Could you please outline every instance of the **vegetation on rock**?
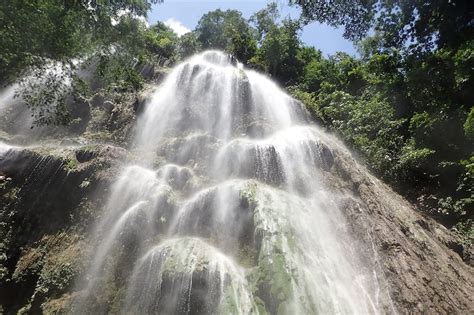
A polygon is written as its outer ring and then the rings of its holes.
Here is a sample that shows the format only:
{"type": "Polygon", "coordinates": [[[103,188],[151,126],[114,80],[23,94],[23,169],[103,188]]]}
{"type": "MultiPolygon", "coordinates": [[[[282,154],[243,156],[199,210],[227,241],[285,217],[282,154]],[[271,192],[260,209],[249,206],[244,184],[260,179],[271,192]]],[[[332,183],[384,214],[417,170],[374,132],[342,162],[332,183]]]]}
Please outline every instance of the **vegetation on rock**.
{"type": "Polygon", "coordinates": [[[218,10],[207,13],[199,21],[196,29],[180,38],[161,22],[148,28],[142,20],[151,4],[160,1],[115,1],[107,4],[100,2],[89,8],[84,0],[70,3],[42,0],[39,5],[43,10],[33,10],[30,4],[20,1],[10,1],[1,5],[0,10],[7,27],[2,28],[2,37],[6,40],[0,51],[2,84],[23,78],[23,88],[20,93],[35,115],[37,124],[59,124],[72,122],[71,107],[65,104],[73,97],[75,107],[89,97],[90,86],[84,82],[92,66],[106,96],[126,90],[136,91],[143,88],[144,79],[140,74],[138,65],[148,63],[154,64],[171,63],[204,49],[219,49],[227,51],[248,66],[270,74],[306,105],[314,118],[341,137],[366,160],[369,167],[401,193],[448,226],[456,226],[467,235],[472,234],[471,216],[474,207],[473,138],[473,95],[469,88],[473,85],[474,43],[469,25],[472,2],[459,0],[446,3],[425,3],[421,1],[371,1],[354,4],[349,1],[342,1],[335,5],[328,1],[289,1],[302,8],[302,16],[299,20],[280,18],[277,3],[271,3],[247,20],[236,10],[218,10]],[[345,28],[345,36],[357,43],[361,58],[339,53],[326,58],[316,48],[304,46],[298,37],[303,25],[314,20],[345,28]],[[46,68],[48,75],[40,80],[29,80],[17,75],[40,76],[46,68]],[[62,19],[54,18],[59,14],[64,15],[62,19]],[[367,36],[370,28],[376,31],[367,36]],[[28,28],[30,36],[23,36],[28,28]]]}
{"type": "MultiPolygon", "coordinates": [[[[154,0],[86,1],[41,0],[33,4],[27,1],[15,0],[0,3],[0,39],[0,85],[20,83],[18,94],[32,111],[36,125],[68,125],[78,129],[85,138],[127,145],[132,123],[144,100],[138,93],[149,92],[147,81],[157,79],[158,68],[170,65],[205,49],[221,49],[234,56],[246,66],[270,75],[305,105],[314,120],[337,135],[363,159],[372,171],[428,214],[448,227],[461,232],[463,246],[448,240],[445,245],[461,254],[466,262],[471,259],[465,250],[474,240],[474,103],[473,92],[474,46],[471,17],[474,5],[468,1],[390,1],[340,2],[295,0],[289,1],[303,9],[301,19],[281,18],[275,2],[246,19],[236,10],[209,12],[201,18],[195,30],[180,37],[160,21],[148,27],[143,19],[154,0]],[[345,36],[358,45],[359,57],[339,53],[326,57],[317,49],[303,44],[299,36],[303,26],[311,20],[345,28],[345,36]]],[[[21,293],[21,298],[10,301],[5,296],[0,302],[11,310],[56,312],[75,299],[67,293],[82,266],[79,257],[89,250],[82,237],[82,230],[102,206],[103,200],[89,201],[90,193],[112,178],[115,165],[125,153],[123,149],[99,146],[81,146],[57,154],[48,148],[46,153],[28,149],[14,161],[32,160],[30,167],[42,166],[46,169],[27,178],[11,164],[13,178],[0,172],[0,290],[21,293]],[[59,198],[52,192],[46,195],[46,204],[39,204],[32,192],[52,186],[59,187],[59,198]],[[56,181],[46,181],[54,170],[56,181]]],[[[284,301],[289,289],[283,256],[276,253],[274,265],[265,264],[251,276],[255,290],[271,290],[284,301]],[[271,288],[258,287],[267,279],[271,288]]],[[[242,206],[255,210],[258,187],[252,182],[240,192],[242,206]]],[[[253,247],[241,249],[240,263],[251,268],[259,258],[253,247]]],[[[181,139],[170,139],[162,146],[167,155],[175,154],[181,139]]],[[[368,184],[351,179],[358,194],[363,195],[368,184]]],[[[401,250],[401,244],[387,241],[386,252],[401,250]]],[[[412,221],[435,235],[436,230],[423,221],[412,221]]],[[[112,286],[104,295],[106,300],[120,290],[112,286]]],[[[405,232],[416,242],[423,242],[407,227],[405,232]]],[[[202,140],[204,154],[216,149],[202,140]]],[[[275,312],[284,312],[286,306],[282,304],[275,312]]],[[[382,203],[373,195],[373,204],[382,203]]],[[[364,223],[355,219],[353,225],[364,223]]]]}

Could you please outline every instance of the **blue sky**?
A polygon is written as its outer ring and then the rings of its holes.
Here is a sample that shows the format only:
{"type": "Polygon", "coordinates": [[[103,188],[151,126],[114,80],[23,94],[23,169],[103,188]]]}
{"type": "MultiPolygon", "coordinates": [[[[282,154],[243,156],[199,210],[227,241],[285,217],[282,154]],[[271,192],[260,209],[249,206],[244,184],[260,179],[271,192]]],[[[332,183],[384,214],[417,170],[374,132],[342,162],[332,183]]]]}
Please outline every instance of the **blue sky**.
{"type": "MultiPolygon", "coordinates": [[[[229,9],[235,9],[241,11],[244,17],[248,18],[257,11],[265,7],[270,0],[166,0],[161,4],[153,5],[152,10],[148,18],[150,25],[159,20],[165,22],[174,29],[178,33],[182,33],[194,29],[198,21],[202,15],[210,11],[218,9],[226,10],[229,9]]],[[[304,28],[301,37],[303,42],[319,49],[326,55],[333,54],[338,51],[342,51],[351,54],[356,54],[356,51],[352,43],[342,37],[342,30],[333,28],[329,26],[317,23],[312,23],[304,28]]],[[[288,6],[288,1],[282,0],[277,0],[282,17],[289,15],[296,18],[299,14],[298,8],[288,6]]]]}

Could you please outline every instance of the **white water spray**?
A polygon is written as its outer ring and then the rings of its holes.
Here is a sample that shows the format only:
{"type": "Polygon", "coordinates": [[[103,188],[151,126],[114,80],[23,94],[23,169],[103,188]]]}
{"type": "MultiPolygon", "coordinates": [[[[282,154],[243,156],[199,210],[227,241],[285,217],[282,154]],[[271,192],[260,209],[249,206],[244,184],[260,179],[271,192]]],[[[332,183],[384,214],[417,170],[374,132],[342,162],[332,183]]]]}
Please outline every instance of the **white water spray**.
{"type": "Polygon", "coordinates": [[[120,309],[125,313],[193,314],[208,313],[231,314],[267,313],[276,314],[367,314],[380,312],[377,294],[377,281],[372,270],[363,267],[365,259],[358,254],[358,242],[351,237],[336,195],[326,185],[325,171],[331,168],[334,159],[331,147],[340,146],[332,138],[310,123],[305,109],[263,75],[233,65],[231,58],[221,52],[209,51],[193,57],[175,68],[154,94],[139,117],[133,151],[141,160],[141,165],[129,165],[113,187],[109,202],[96,228],[97,250],[85,281],[88,293],[80,310],[91,308],[91,296],[107,287],[117,288],[120,309]]]}

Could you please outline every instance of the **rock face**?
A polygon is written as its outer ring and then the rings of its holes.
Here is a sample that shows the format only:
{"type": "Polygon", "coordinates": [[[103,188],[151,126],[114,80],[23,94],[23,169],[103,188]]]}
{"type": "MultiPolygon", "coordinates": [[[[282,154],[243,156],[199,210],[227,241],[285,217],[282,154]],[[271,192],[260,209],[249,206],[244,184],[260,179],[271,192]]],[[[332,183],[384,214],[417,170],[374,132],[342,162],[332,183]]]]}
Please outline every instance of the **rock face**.
{"type": "Polygon", "coordinates": [[[0,194],[0,234],[2,240],[0,246],[0,304],[7,313],[15,312],[23,307],[23,311],[39,312],[43,302],[69,290],[79,272],[83,271],[88,246],[84,239],[87,227],[100,208],[101,200],[98,196],[104,193],[127,153],[124,149],[111,146],[96,146],[90,145],[74,147],[47,147],[27,148],[3,146],[0,151],[0,194]]]}
{"type": "MultiPolygon", "coordinates": [[[[261,76],[235,68],[235,61],[213,51],[204,55],[197,65],[185,65],[174,86],[153,92],[151,87],[138,97],[129,95],[122,104],[96,94],[89,102],[90,116],[74,137],[60,142],[51,138],[29,148],[0,144],[0,313],[62,313],[93,314],[97,313],[250,314],[376,313],[468,314],[474,309],[473,269],[460,258],[466,254],[455,234],[416,211],[413,206],[369,173],[338,140],[308,123],[304,110],[261,76]],[[221,82],[232,92],[229,98],[223,98],[221,82]],[[163,102],[168,106],[161,113],[153,110],[163,102]],[[222,112],[222,103],[234,106],[222,112]],[[128,149],[104,143],[118,143],[128,149]]],[[[152,80],[158,79],[155,70],[145,67],[141,71],[152,80]]]]}
{"type": "MultiPolygon", "coordinates": [[[[91,226],[103,207],[109,187],[122,167],[123,160],[130,160],[129,152],[113,143],[124,146],[131,133],[136,115],[150,90],[149,84],[141,94],[122,92],[118,94],[105,94],[101,89],[101,83],[93,80],[91,75],[91,88],[94,94],[89,100],[82,99],[79,103],[69,104],[73,121],[69,126],[45,126],[32,128],[33,119],[29,110],[20,100],[14,97],[16,85],[9,87],[0,99],[0,313],[55,313],[68,307],[73,295],[66,293],[74,291],[73,287],[78,275],[84,273],[87,264],[91,246],[87,236],[91,226]]],[[[144,65],[140,70],[143,75],[158,83],[165,74],[159,69],[144,65]]]]}
{"type": "MultiPolygon", "coordinates": [[[[377,259],[377,270],[385,276],[394,307],[399,313],[450,314],[466,314],[473,311],[474,303],[473,297],[474,287],[473,268],[462,260],[460,254],[452,250],[455,244],[461,244],[457,236],[433,220],[417,212],[413,206],[357,164],[348,153],[334,151],[335,161],[328,175],[334,188],[341,191],[341,195],[346,196],[342,202],[350,223],[353,233],[366,242],[373,244],[377,259]]],[[[374,255],[369,251],[366,255],[374,255]]]]}
{"type": "MultiPolygon", "coordinates": [[[[11,149],[1,155],[0,166],[2,173],[2,210],[1,214],[2,250],[0,290],[0,302],[5,312],[12,313],[21,308],[35,313],[41,310],[48,313],[64,309],[71,303],[73,284],[78,275],[85,271],[91,249],[85,234],[91,221],[86,219],[99,212],[103,201],[93,199],[93,192],[105,188],[115,175],[114,167],[118,166],[126,153],[123,149],[107,147],[99,148],[80,147],[58,153],[53,147],[51,154],[30,149],[11,149]],[[75,156],[77,160],[77,165],[70,164],[68,159],[75,156]],[[36,200],[42,192],[42,199],[36,200]]],[[[352,231],[361,239],[374,245],[373,251],[365,253],[369,258],[376,253],[376,270],[386,277],[385,289],[390,291],[394,309],[401,313],[432,313],[465,314],[472,310],[473,270],[450,247],[459,242],[454,234],[432,220],[421,215],[407,202],[357,164],[347,152],[334,150],[327,160],[332,162],[325,172],[334,188],[341,191],[342,201],[352,231]]],[[[166,281],[174,281],[167,276],[166,281]]]]}

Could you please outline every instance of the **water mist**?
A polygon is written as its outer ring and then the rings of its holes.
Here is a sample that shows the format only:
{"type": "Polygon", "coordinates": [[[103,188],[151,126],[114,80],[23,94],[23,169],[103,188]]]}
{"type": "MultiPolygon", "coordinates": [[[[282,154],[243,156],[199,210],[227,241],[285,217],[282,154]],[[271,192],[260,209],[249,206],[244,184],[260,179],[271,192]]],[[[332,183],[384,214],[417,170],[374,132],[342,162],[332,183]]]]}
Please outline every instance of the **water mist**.
{"type": "Polygon", "coordinates": [[[78,313],[92,311],[101,295],[113,295],[120,312],[127,314],[157,313],[162,314],[260,314],[365,314],[381,312],[377,275],[364,263],[372,257],[361,257],[358,248],[361,244],[351,236],[347,222],[335,195],[326,183],[325,172],[332,164],[334,159],[331,147],[339,144],[313,124],[302,105],[287,95],[265,76],[236,65],[230,57],[220,52],[208,51],[187,60],[174,69],[152,95],[138,118],[132,151],[136,158],[123,171],[112,187],[108,203],[96,225],[93,237],[98,243],[87,273],[81,283],[85,293],[77,309],[78,313]]]}

